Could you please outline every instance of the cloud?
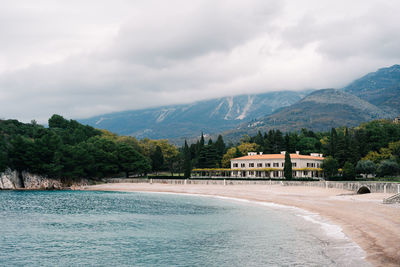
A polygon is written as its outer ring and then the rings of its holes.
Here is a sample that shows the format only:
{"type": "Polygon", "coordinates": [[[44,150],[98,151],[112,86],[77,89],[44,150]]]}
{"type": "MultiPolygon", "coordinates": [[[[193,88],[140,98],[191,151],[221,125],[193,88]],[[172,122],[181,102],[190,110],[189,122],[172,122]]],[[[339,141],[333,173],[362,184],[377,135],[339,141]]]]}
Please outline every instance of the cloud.
{"type": "Polygon", "coordinates": [[[239,1],[154,1],[67,1],[0,1],[5,8],[0,10],[0,34],[2,38],[0,45],[0,115],[5,118],[16,118],[26,121],[33,119],[43,122],[54,112],[72,118],[81,118],[109,112],[188,102],[215,97],[280,90],[297,90],[309,88],[340,87],[363,74],[381,67],[398,63],[400,58],[399,19],[397,15],[400,8],[398,1],[321,1],[313,0],[293,1],[263,0],[239,1]]]}

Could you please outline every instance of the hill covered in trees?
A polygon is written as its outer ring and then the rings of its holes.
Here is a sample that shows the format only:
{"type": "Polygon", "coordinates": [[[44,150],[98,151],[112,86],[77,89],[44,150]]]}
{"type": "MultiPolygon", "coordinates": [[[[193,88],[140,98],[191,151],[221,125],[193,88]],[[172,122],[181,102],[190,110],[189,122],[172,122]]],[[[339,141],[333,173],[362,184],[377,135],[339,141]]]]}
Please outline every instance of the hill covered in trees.
{"type": "Polygon", "coordinates": [[[55,178],[69,179],[90,178],[101,178],[124,172],[127,176],[129,173],[142,174],[152,170],[149,161],[140,151],[140,147],[136,139],[132,138],[119,137],[81,124],[73,120],[67,120],[58,115],[53,115],[49,120],[49,127],[46,128],[33,122],[29,124],[22,123],[15,120],[6,120],[0,121],[0,172],[8,168],[18,171],[23,171],[55,178]]]}
{"type": "Polygon", "coordinates": [[[280,151],[294,152],[299,150],[301,154],[308,154],[312,152],[321,153],[326,156],[333,171],[340,169],[345,173],[362,173],[367,174],[376,173],[383,176],[394,175],[399,172],[400,158],[400,124],[385,120],[377,120],[349,128],[345,127],[332,128],[330,131],[320,132],[304,129],[298,132],[284,132],[274,129],[251,136],[244,135],[238,144],[226,144],[221,135],[214,141],[203,136],[193,144],[186,144],[179,148],[170,144],[165,140],[138,139],[127,136],[119,136],[110,132],[83,125],[73,120],[67,120],[58,115],[53,115],[49,120],[49,128],[34,123],[22,123],[15,120],[0,120],[0,173],[7,169],[36,174],[66,181],[75,181],[83,178],[98,179],[105,177],[117,177],[142,176],[152,172],[168,171],[172,173],[184,173],[188,178],[192,168],[230,168],[230,159],[244,155],[248,152],[280,153],[280,151]]]}

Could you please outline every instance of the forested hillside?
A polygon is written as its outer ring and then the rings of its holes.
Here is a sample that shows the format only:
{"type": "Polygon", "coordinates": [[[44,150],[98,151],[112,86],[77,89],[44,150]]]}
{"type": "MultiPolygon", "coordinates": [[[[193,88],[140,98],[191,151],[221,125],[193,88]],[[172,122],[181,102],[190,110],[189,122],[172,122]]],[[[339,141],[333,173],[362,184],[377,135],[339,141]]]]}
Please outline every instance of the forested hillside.
{"type": "Polygon", "coordinates": [[[58,115],[53,115],[49,120],[48,129],[33,122],[27,124],[12,120],[0,120],[0,172],[9,169],[43,175],[53,178],[68,179],[115,177],[134,175],[141,176],[151,172],[169,171],[171,174],[185,172],[185,176],[189,177],[191,168],[230,168],[230,159],[241,156],[249,152],[279,153],[283,151],[293,152],[298,151],[302,154],[308,154],[312,152],[321,153],[328,159],[333,171],[332,176],[339,169],[343,169],[343,173],[348,173],[351,169],[353,174],[357,172],[367,174],[376,173],[381,176],[394,175],[399,172],[400,156],[400,125],[387,120],[377,120],[354,127],[338,127],[325,132],[315,132],[311,130],[303,129],[299,132],[283,132],[279,130],[271,130],[251,136],[244,135],[238,144],[226,144],[221,135],[214,141],[203,136],[195,143],[183,145],[180,149],[164,140],[151,140],[147,138],[139,140],[133,137],[121,136],[102,130],[98,130],[90,126],[85,126],[73,120],[67,120],[58,115]]]}
{"type": "Polygon", "coordinates": [[[121,138],[115,135],[111,135],[89,126],[85,126],[73,120],[67,120],[60,116],[54,114],[49,120],[49,127],[45,128],[35,123],[26,124],[13,120],[6,120],[0,121],[0,145],[1,149],[0,160],[0,172],[8,168],[19,171],[24,171],[56,178],[102,178],[123,172],[127,174],[132,173],[141,174],[150,170],[149,160],[141,153],[139,144],[135,138],[121,138]]]}

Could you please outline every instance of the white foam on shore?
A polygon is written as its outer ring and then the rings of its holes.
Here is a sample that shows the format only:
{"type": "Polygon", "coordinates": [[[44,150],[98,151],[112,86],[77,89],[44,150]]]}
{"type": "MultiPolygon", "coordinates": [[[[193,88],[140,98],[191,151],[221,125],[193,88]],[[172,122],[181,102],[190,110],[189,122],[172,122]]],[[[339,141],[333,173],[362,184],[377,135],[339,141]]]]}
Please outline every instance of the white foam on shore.
{"type": "Polygon", "coordinates": [[[227,200],[258,205],[268,207],[277,210],[282,210],[282,209],[291,211],[293,214],[302,218],[306,221],[318,225],[323,231],[328,238],[335,240],[337,244],[332,248],[336,250],[332,255],[335,259],[337,259],[344,262],[336,262],[341,266],[358,266],[361,264],[364,266],[372,266],[367,262],[365,261],[366,255],[365,251],[357,244],[345,235],[341,226],[332,223],[327,220],[318,214],[293,206],[279,204],[271,202],[258,201],[232,197],[213,195],[190,193],[186,193],[151,191],[133,191],[140,193],[149,193],[162,194],[181,195],[194,196],[212,198],[227,200]],[[342,256],[341,259],[338,257],[342,256]]]}

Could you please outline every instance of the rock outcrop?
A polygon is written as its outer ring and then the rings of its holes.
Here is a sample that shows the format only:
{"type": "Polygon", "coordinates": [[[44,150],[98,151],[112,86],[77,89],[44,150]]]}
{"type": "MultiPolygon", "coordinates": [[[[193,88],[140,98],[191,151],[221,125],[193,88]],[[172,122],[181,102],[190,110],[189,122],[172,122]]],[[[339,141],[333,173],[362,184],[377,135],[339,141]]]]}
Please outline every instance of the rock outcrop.
{"type": "Polygon", "coordinates": [[[33,174],[26,172],[20,172],[13,170],[8,169],[0,174],[0,189],[41,189],[45,190],[52,189],[61,189],[66,188],[61,181],[57,179],[48,178],[40,175],[33,174]]]}

